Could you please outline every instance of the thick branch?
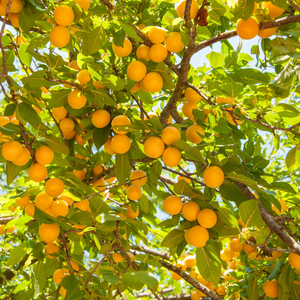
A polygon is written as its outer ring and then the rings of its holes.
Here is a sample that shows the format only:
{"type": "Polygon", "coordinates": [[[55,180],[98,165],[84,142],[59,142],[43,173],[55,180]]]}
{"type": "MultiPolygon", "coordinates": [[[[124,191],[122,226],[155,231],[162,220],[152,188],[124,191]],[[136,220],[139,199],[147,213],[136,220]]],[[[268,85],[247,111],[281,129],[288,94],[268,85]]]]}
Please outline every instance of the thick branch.
{"type": "Polygon", "coordinates": [[[6,224],[10,221],[14,219],[16,219],[16,217],[1,217],[0,220],[0,224],[6,224]]]}
{"type": "Polygon", "coordinates": [[[166,252],[156,250],[149,247],[143,246],[139,246],[133,245],[132,244],[131,249],[142,252],[156,256],[160,257],[166,260],[171,260],[170,254],[166,252]]]}
{"type": "Polygon", "coordinates": [[[113,10],[114,6],[111,4],[109,0],[101,0],[102,3],[107,6],[109,10],[113,10]]]}

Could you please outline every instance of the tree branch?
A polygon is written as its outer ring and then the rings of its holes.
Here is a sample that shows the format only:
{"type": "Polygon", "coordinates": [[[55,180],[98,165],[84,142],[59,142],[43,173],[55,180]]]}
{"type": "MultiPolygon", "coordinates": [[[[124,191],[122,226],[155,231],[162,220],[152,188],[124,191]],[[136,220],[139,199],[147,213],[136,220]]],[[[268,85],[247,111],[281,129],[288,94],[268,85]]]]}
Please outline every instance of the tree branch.
{"type": "Polygon", "coordinates": [[[142,252],[156,256],[160,257],[166,260],[171,260],[171,257],[169,253],[161,251],[156,250],[146,246],[139,246],[133,245],[132,244],[131,249],[142,252]]]}
{"type": "Polygon", "coordinates": [[[292,0],[288,0],[288,1],[293,8],[299,12],[300,12],[300,7],[293,2],[292,0]]]}

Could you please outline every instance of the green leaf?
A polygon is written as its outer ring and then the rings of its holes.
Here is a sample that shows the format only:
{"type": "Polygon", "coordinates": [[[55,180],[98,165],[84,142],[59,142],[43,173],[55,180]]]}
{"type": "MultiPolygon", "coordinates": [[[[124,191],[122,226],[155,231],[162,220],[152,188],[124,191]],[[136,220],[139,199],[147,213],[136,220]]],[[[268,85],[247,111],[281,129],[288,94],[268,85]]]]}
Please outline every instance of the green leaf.
{"type": "Polygon", "coordinates": [[[55,223],[52,216],[49,215],[43,211],[36,207],[35,206],[34,215],[34,219],[42,223],[51,224],[55,223]]]}
{"type": "Polygon", "coordinates": [[[28,44],[22,43],[20,46],[19,50],[18,51],[20,59],[23,63],[25,65],[29,67],[30,67],[32,58],[32,56],[27,52],[26,51],[28,47],[28,44]]]}
{"type": "Polygon", "coordinates": [[[98,150],[105,144],[109,137],[110,133],[110,128],[111,128],[110,124],[103,128],[96,128],[96,126],[93,130],[93,138],[94,144],[98,150]]]}
{"type": "Polygon", "coordinates": [[[8,186],[13,182],[18,175],[22,169],[22,166],[17,166],[10,161],[7,161],[6,164],[6,181],[8,186]]]}
{"type": "Polygon", "coordinates": [[[201,275],[207,280],[211,282],[215,285],[218,285],[221,275],[221,263],[214,258],[214,260],[212,257],[210,253],[211,249],[211,247],[207,247],[207,244],[205,247],[201,247],[196,249],[196,255],[197,267],[201,275]]]}
{"type": "Polygon", "coordinates": [[[255,156],[253,159],[253,168],[258,168],[263,169],[267,167],[269,163],[269,160],[267,160],[260,156],[255,156]]]}
{"type": "Polygon", "coordinates": [[[288,153],[286,157],[286,165],[289,170],[292,171],[300,166],[300,154],[299,147],[297,146],[293,148],[292,148],[288,153]]]}
{"type": "Polygon", "coordinates": [[[7,261],[7,266],[9,266],[14,265],[18,263],[23,259],[27,252],[26,242],[23,243],[12,249],[12,250],[7,261]]]}
{"type": "Polygon", "coordinates": [[[52,96],[50,100],[49,101],[49,108],[51,109],[57,107],[61,107],[67,104],[68,95],[70,94],[71,90],[69,89],[58,89],[60,90],[55,90],[51,91],[51,96],[52,96]]]}
{"type": "Polygon", "coordinates": [[[80,38],[82,39],[82,54],[86,56],[90,55],[98,51],[102,46],[106,36],[105,31],[102,25],[92,30],[94,31],[87,33],[89,34],[80,34],[80,38]]]}
{"type": "Polygon", "coordinates": [[[53,86],[59,84],[57,83],[51,82],[45,79],[46,75],[47,77],[46,71],[35,71],[35,72],[28,76],[22,78],[21,80],[24,86],[27,84],[31,85],[29,86],[32,87],[48,87],[53,86]]]}
{"type": "Polygon", "coordinates": [[[149,179],[153,184],[157,184],[158,179],[159,179],[162,172],[162,165],[160,161],[158,160],[156,160],[152,165],[150,169],[149,179]]]}
{"type": "Polygon", "coordinates": [[[103,279],[108,282],[112,284],[117,284],[121,281],[122,281],[118,276],[114,275],[103,275],[103,279]]]}
{"type": "Polygon", "coordinates": [[[44,287],[46,282],[45,271],[45,266],[42,260],[40,261],[38,261],[33,267],[33,271],[35,275],[35,278],[38,283],[40,291],[42,291],[44,287]]]}
{"type": "Polygon", "coordinates": [[[158,287],[159,283],[157,279],[154,275],[149,272],[145,271],[139,271],[135,272],[126,272],[126,273],[122,275],[123,280],[125,285],[137,290],[139,290],[145,285],[147,285],[151,290],[156,291],[158,287]]]}
{"type": "Polygon", "coordinates": [[[140,99],[143,103],[148,104],[153,104],[153,99],[150,93],[148,92],[146,92],[140,89],[138,92],[137,92],[140,99]]]}
{"type": "Polygon", "coordinates": [[[291,292],[291,299],[294,300],[300,300],[300,285],[296,284],[295,283],[292,287],[291,292]]]}
{"type": "Polygon", "coordinates": [[[114,90],[114,91],[118,91],[123,90],[126,84],[125,80],[117,76],[110,74],[108,76],[108,74],[104,76],[103,77],[101,81],[101,85],[102,84],[108,88],[114,90]]]}
{"type": "Polygon", "coordinates": [[[94,196],[90,198],[89,201],[94,218],[95,217],[102,213],[106,213],[110,211],[111,210],[109,206],[98,196],[94,196]]]}
{"type": "Polygon", "coordinates": [[[95,100],[95,102],[98,108],[102,108],[105,106],[103,105],[116,106],[116,104],[114,100],[110,97],[104,89],[99,88],[96,90],[92,90],[92,94],[95,100]]]}
{"type": "Polygon", "coordinates": [[[27,300],[34,299],[34,291],[32,290],[28,290],[26,291],[22,291],[17,294],[15,298],[17,300],[27,300]]]}
{"type": "Polygon", "coordinates": [[[42,19],[44,16],[44,10],[37,10],[35,6],[28,1],[24,2],[26,3],[23,8],[19,13],[18,17],[21,29],[26,33],[29,33],[29,29],[30,29],[35,26],[35,22],[42,19]],[[30,18],[27,17],[30,16],[30,18]]]}
{"type": "Polygon", "coordinates": [[[115,167],[115,174],[120,184],[124,184],[129,177],[129,176],[131,169],[130,161],[129,158],[128,153],[124,153],[126,154],[116,154],[115,167]]]}
{"type": "Polygon", "coordinates": [[[292,286],[294,282],[294,274],[295,274],[294,270],[289,263],[287,263],[282,270],[280,274],[278,279],[279,287],[279,298],[277,299],[281,299],[280,296],[280,295],[285,294],[289,294],[291,290],[292,286]]]}
{"type": "Polygon", "coordinates": [[[139,200],[138,201],[139,204],[141,209],[147,214],[149,210],[149,201],[147,196],[143,194],[139,200]]]}
{"type": "Polygon", "coordinates": [[[298,194],[298,190],[296,186],[297,185],[286,183],[288,182],[275,182],[271,184],[270,183],[270,187],[276,190],[279,190],[294,194],[298,194]]]}
{"type": "Polygon", "coordinates": [[[222,185],[219,188],[220,193],[223,198],[228,201],[232,201],[236,203],[237,207],[238,206],[245,201],[247,201],[247,199],[245,196],[238,187],[234,184],[227,181],[224,181],[222,185]]]}
{"type": "Polygon", "coordinates": [[[242,219],[244,223],[246,228],[254,226],[260,227],[264,225],[264,223],[261,217],[259,209],[257,200],[250,200],[243,202],[239,207],[239,211],[242,219]]]}
{"type": "Polygon", "coordinates": [[[248,186],[249,187],[256,189],[257,187],[257,183],[255,181],[248,177],[241,174],[238,174],[234,172],[231,172],[226,175],[226,178],[231,179],[233,181],[237,181],[242,183],[248,186]]]}
{"type": "Polygon", "coordinates": [[[189,184],[185,182],[187,181],[181,180],[175,184],[173,188],[174,188],[174,191],[176,194],[188,196],[190,199],[195,198],[201,199],[203,200],[205,199],[203,195],[199,190],[195,190],[189,186],[189,184]]]}
{"type": "Polygon", "coordinates": [[[209,61],[212,68],[216,68],[223,67],[225,60],[227,56],[213,51],[210,52],[210,53],[206,55],[206,56],[209,61]]]}
{"type": "Polygon", "coordinates": [[[172,248],[177,246],[182,242],[185,240],[184,237],[184,232],[177,229],[174,229],[168,234],[167,235],[164,239],[161,244],[162,247],[172,248]]]}
{"type": "Polygon", "coordinates": [[[258,298],[259,294],[257,283],[259,279],[260,275],[260,271],[255,271],[249,278],[249,279],[247,287],[247,294],[248,298],[246,299],[253,300],[257,300],[259,297],[258,298]]]}
{"type": "Polygon", "coordinates": [[[135,31],[131,25],[124,22],[122,22],[119,18],[119,23],[121,24],[123,29],[128,36],[132,38],[136,41],[141,41],[141,39],[140,39],[135,31]]]}
{"type": "Polygon", "coordinates": [[[68,147],[64,145],[64,144],[60,138],[50,135],[46,135],[44,138],[48,146],[55,152],[65,154],[69,154],[70,152],[68,147]]]}
{"type": "Polygon", "coordinates": [[[228,226],[233,227],[239,228],[238,222],[236,218],[232,212],[228,209],[224,207],[219,207],[218,209],[219,215],[223,222],[228,225],[228,226]]]}
{"type": "Polygon", "coordinates": [[[79,296],[80,299],[79,293],[78,286],[78,280],[75,275],[69,275],[65,277],[64,277],[61,283],[62,286],[67,290],[67,294],[66,295],[65,300],[76,300],[78,296],[79,296]]]}

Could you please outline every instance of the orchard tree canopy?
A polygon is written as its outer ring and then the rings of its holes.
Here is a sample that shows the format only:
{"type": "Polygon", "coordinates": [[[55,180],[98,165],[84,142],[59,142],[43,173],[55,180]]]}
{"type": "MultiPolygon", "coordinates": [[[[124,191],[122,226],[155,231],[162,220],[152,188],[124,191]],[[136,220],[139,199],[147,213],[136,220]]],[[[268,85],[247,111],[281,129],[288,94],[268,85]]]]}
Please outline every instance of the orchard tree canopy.
{"type": "Polygon", "coordinates": [[[1,93],[0,139],[1,183],[0,210],[0,298],[17,300],[38,299],[154,299],[217,300],[300,299],[300,198],[299,194],[300,140],[300,68],[300,0],[278,0],[266,2],[258,0],[189,0],[178,3],[174,0],[72,0],[68,1],[36,0],[0,0],[0,81],[1,93]]]}

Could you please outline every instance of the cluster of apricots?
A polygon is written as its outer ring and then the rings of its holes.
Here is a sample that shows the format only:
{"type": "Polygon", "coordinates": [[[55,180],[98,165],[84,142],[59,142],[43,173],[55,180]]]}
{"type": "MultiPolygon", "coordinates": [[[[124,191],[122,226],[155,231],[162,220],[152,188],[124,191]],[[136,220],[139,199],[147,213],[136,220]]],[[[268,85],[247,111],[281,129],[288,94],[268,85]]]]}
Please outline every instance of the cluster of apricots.
{"type": "MultiPolygon", "coordinates": [[[[14,27],[19,28],[20,28],[19,19],[19,12],[23,9],[24,3],[22,0],[12,0],[9,11],[8,18],[14,27]]],[[[1,0],[0,3],[0,16],[4,16],[6,15],[7,7],[9,0],[1,0]]]]}

